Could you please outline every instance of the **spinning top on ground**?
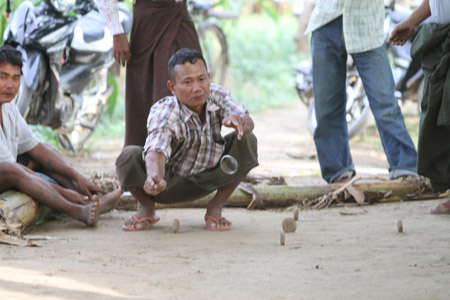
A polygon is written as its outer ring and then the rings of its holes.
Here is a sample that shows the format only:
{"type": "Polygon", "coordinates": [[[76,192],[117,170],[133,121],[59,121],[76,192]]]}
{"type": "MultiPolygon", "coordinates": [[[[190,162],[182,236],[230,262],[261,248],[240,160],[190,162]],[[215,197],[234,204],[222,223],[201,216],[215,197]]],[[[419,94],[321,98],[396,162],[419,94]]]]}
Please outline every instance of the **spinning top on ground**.
{"type": "Polygon", "coordinates": [[[173,233],[177,233],[179,230],[179,221],[178,219],[174,219],[173,224],[173,233]]]}
{"type": "Polygon", "coordinates": [[[398,220],[397,225],[398,232],[401,233],[403,232],[403,227],[402,220],[398,220]]]}
{"type": "Polygon", "coordinates": [[[296,221],[292,218],[285,218],[282,222],[282,228],[285,233],[291,233],[296,231],[297,226],[296,221]]]}
{"type": "Polygon", "coordinates": [[[285,235],[284,231],[280,231],[280,245],[284,246],[285,244],[285,235]]]}
{"type": "Polygon", "coordinates": [[[295,207],[293,213],[293,217],[295,221],[298,221],[299,217],[299,208],[297,207],[295,207]]]}

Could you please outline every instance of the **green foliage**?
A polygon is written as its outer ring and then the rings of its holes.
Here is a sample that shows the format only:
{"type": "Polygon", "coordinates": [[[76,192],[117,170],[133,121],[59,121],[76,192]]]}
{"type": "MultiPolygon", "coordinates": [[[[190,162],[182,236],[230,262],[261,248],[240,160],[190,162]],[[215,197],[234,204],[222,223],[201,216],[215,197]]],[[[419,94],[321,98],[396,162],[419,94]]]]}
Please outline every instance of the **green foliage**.
{"type": "Polygon", "coordinates": [[[105,111],[106,115],[107,115],[111,117],[112,116],[117,105],[118,97],[118,87],[117,82],[115,77],[111,75],[109,75],[108,80],[109,81],[109,85],[113,87],[114,89],[112,93],[109,97],[106,104],[106,109],[105,111]]]}
{"type": "Polygon", "coordinates": [[[38,125],[31,125],[30,127],[32,131],[40,141],[44,141],[51,144],[55,147],[60,148],[57,141],[57,135],[55,131],[54,131],[49,127],[42,126],[38,125]]]}
{"type": "Polygon", "coordinates": [[[226,31],[229,47],[230,62],[232,71],[226,84],[238,102],[244,103],[249,110],[253,112],[274,108],[292,105],[299,100],[294,88],[295,84],[295,73],[293,68],[300,59],[299,54],[296,53],[295,44],[293,38],[298,24],[294,17],[282,16],[277,23],[265,14],[259,15],[249,15],[241,16],[236,25],[226,31]]]}

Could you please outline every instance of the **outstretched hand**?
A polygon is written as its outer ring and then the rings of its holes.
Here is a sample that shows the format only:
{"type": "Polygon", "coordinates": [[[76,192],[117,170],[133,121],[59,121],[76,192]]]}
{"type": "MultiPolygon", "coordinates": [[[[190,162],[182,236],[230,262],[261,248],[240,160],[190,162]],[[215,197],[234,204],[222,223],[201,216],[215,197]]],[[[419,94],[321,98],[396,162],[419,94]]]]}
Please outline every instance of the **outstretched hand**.
{"type": "Polygon", "coordinates": [[[235,114],[231,115],[224,118],[222,123],[225,127],[234,128],[235,128],[238,133],[238,140],[241,140],[242,137],[246,131],[245,130],[245,129],[247,125],[247,119],[235,114]]]}
{"type": "Polygon", "coordinates": [[[161,176],[157,175],[153,175],[155,176],[148,176],[144,184],[144,189],[146,193],[152,196],[155,196],[166,189],[167,183],[161,176]]]}
{"type": "Polygon", "coordinates": [[[90,181],[84,177],[80,175],[75,180],[79,190],[81,194],[88,196],[90,199],[92,196],[92,194],[101,193],[106,194],[107,192],[103,189],[97,186],[90,181]]]}
{"type": "Polygon", "coordinates": [[[404,45],[410,37],[414,31],[416,26],[409,22],[405,21],[403,21],[396,26],[388,38],[387,43],[391,43],[395,45],[404,45]]]}
{"type": "Polygon", "coordinates": [[[125,66],[125,63],[130,60],[131,57],[131,53],[129,43],[125,34],[118,34],[113,37],[113,54],[115,59],[120,65],[125,66]]]}

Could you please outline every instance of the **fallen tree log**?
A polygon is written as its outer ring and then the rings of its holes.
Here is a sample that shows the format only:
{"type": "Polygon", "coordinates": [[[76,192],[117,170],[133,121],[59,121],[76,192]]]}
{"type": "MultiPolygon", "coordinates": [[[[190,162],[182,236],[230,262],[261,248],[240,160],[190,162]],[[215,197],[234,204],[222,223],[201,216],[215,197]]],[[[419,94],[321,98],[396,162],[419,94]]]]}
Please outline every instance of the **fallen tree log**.
{"type": "Polygon", "coordinates": [[[0,222],[2,224],[1,228],[8,233],[19,236],[31,226],[37,222],[46,218],[52,211],[47,207],[34,200],[29,196],[23,193],[14,190],[10,190],[0,194],[0,222]]]}
{"type": "MultiPolygon", "coordinates": [[[[254,208],[281,208],[296,205],[302,206],[306,201],[320,197],[332,193],[343,185],[326,185],[306,186],[300,187],[281,185],[256,185],[252,187],[255,190],[256,196],[244,191],[240,188],[236,189],[230,197],[225,206],[228,207],[249,207],[253,200],[257,202],[254,208]]],[[[438,198],[438,195],[432,194],[424,194],[424,192],[429,191],[429,186],[422,180],[413,180],[411,181],[392,181],[357,183],[352,184],[353,188],[363,193],[365,198],[365,203],[386,202],[404,200],[414,200],[416,197],[421,200],[438,198]]],[[[211,194],[207,196],[194,201],[171,204],[163,204],[157,203],[156,207],[160,209],[165,208],[206,208],[208,203],[215,194],[211,194]]],[[[122,210],[136,210],[137,203],[133,196],[129,193],[124,193],[121,198],[117,209],[122,210]]]]}

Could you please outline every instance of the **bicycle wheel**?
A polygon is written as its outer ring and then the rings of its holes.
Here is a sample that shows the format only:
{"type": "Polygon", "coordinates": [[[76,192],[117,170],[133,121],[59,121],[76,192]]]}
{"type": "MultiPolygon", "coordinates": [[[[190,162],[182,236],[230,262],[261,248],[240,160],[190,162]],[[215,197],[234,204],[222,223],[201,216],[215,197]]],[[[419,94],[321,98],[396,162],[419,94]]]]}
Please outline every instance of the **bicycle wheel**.
{"type": "Polygon", "coordinates": [[[205,21],[198,26],[198,31],[200,43],[203,53],[203,55],[207,63],[209,71],[211,75],[211,81],[218,84],[223,85],[224,83],[228,65],[228,51],[226,39],[224,32],[218,24],[210,21],[205,21]]]}

